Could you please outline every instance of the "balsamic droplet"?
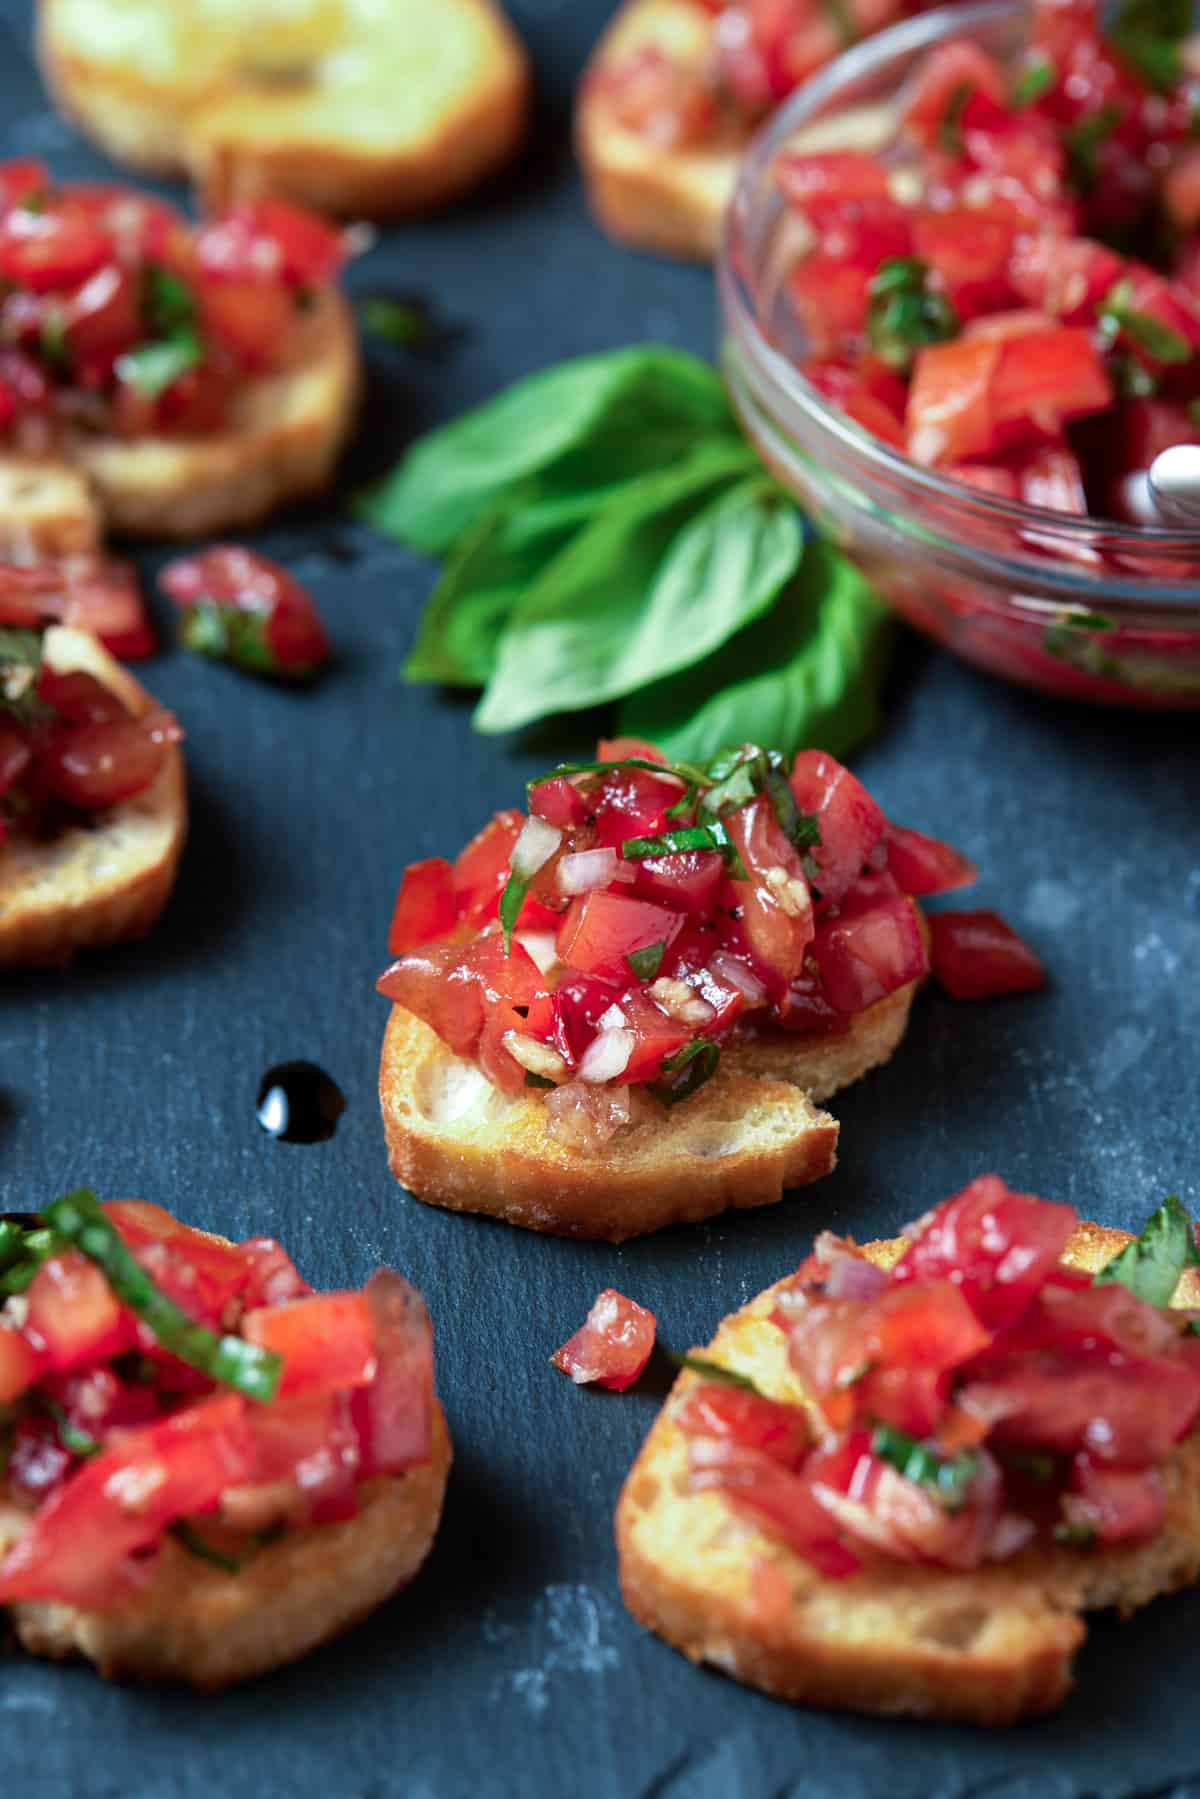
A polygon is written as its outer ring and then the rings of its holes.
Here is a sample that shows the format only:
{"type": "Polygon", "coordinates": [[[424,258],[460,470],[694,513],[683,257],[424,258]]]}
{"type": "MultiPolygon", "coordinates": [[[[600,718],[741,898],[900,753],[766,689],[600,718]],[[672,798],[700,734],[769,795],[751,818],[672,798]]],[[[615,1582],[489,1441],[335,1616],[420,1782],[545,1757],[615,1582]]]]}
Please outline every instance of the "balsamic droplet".
{"type": "Polygon", "coordinates": [[[300,1060],[274,1065],[263,1076],[259,1087],[256,1114],[257,1122],[264,1131],[281,1141],[309,1144],[324,1141],[333,1136],[347,1104],[341,1090],[326,1072],[311,1062],[300,1060]]]}

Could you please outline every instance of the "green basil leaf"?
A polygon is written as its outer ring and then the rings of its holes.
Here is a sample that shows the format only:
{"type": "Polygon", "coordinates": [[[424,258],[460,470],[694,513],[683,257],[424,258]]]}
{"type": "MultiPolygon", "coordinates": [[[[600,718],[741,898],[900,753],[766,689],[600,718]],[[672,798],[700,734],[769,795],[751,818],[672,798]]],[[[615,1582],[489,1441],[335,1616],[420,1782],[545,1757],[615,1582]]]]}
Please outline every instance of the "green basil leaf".
{"type": "Polygon", "coordinates": [[[1175,1194],[1167,1198],[1150,1219],[1141,1234],[1095,1276],[1095,1284],[1119,1282],[1140,1298],[1157,1307],[1167,1306],[1185,1269],[1200,1265],[1192,1219],[1175,1194]]]}
{"type": "Polygon", "coordinates": [[[945,155],[954,158],[960,157],[963,153],[962,122],[964,113],[974,91],[973,86],[968,80],[957,84],[951,91],[938,127],[938,146],[945,155]]]}
{"type": "Polygon", "coordinates": [[[170,338],[183,331],[195,331],[197,320],[196,301],[192,291],[182,279],[161,265],[150,263],[145,267],[142,289],[142,310],[149,332],[156,338],[170,338]]]}
{"type": "Polygon", "coordinates": [[[1122,55],[1151,86],[1165,92],[1176,84],[1182,73],[1181,44],[1193,29],[1192,0],[1125,0],[1107,26],[1106,35],[1122,55]]]}
{"type": "Polygon", "coordinates": [[[869,285],[867,336],[877,355],[895,370],[908,372],[920,348],[956,337],[960,323],[953,306],[944,295],[929,285],[929,267],[917,257],[884,260],[869,285]]]}
{"type": "Polygon", "coordinates": [[[739,432],[718,374],[700,359],[667,347],[648,345],[584,356],[536,373],[418,442],[388,479],[359,501],[361,513],[381,530],[420,550],[445,553],[483,514],[517,494],[532,477],[559,497],[668,467],[696,445],[719,436],[737,441],[739,432]]]}
{"type": "Polygon", "coordinates": [[[648,670],[668,674],[699,661],[766,610],[802,560],[804,534],[794,507],[757,467],[745,443],[718,443],[699,447],[677,467],[644,478],[601,514],[548,568],[520,602],[501,638],[497,665],[473,722],[485,734],[513,730],[549,714],[579,710],[629,694],[646,683],[648,670]]]}
{"type": "Polygon", "coordinates": [[[1072,1522],[1064,1522],[1057,1523],[1053,1533],[1055,1541],[1062,1545],[1070,1547],[1089,1548],[1093,1546],[1098,1538],[1095,1526],[1082,1521],[1072,1522]]]}
{"type": "Polygon", "coordinates": [[[638,981],[651,982],[656,979],[666,950],[666,941],[660,941],[629,953],[624,958],[631,972],[638,981]]]}
{"type": "Polygon", "coordinates": [[[205,1537],[186,1519],[178,1519],[168,1527],[170,1534],[193,1556],[232,1574],[239,1574],[245,1565],[245,1558],[236,1557],[213,1544],[205,1537]]]}
{"type": "Polygon", "coordinates": [[[200,339],[193,331],[181,330],[169,338],[140,345],[120,356],[115,363],[116,376],[146,398],[156,398],[174,383],[179,377],[199,364],[202,352],[200,339]]]}
{"type": "Polygon", "coordinates": [[[730,879],[747,880],[749,876],[741,856],[722,823],[717,819],[710,825],[696,825],[652,836],[627,838],[621,846],[622,857],[627,860],[644,860],[677,853],[700,850],[715,850],[725,858],[730,879]]]}
{"type": "Polygon", "coordinates": [[[512,934],[528,891],[528,881],[511,870],[501,895],[498,910],[499,921],[502,927],[505,955],[510,954],[512,934]]]}
{"type": "Polygon", "coordinates": [[[906,1478],[926,1487],[947,1511],[957,1511],[966,1500],[967,1491],[978,1469],[978,1454],[972,1450],[965,1450],[952,1457],[945,1457],[907,1433],[886,1425],[875,1425],[871,1440],[871,1452],[890,1465],[906,1478]]]}
{"type": "Polygon", "coordinates": [[[695,1372],[705,1380],[732,1386],[760,1394],[760,1389],[751,1378],[697,1353],[678,1354],[667,1351],[669,1357],[677,1367],[695,1372]]]}
{"type": "Polygon", "coordinates": [[[766,741],[788,757],[801,747],[816,744],[842,757],[878,728],[877,699],[885,668],[889,633],[887,611],[859,571],[833,547],[816,540],[808,544],[798,577],[786,586],[770,612],[728,642],[719,653],[682,676],[650,685],[631,697],[621,709],[619,730],[658,743],[669,756],[705,761],[731,742],[766,741]]]}
{"type": "Polygon", "coordinates": [[[1020,110],[1032,104],[1052,89],[1057,79],[1057,73],[1054,63],[1042,56],[1027,65],[1014,84],[1011,93],[1011,104],[1014,109],[1020,110]]]}
{"type": "Polygon", "coordinates": [[[552,778],[561,777],[565,778],[582,774],[604,774],[617,769],[635,768],[658,774],[671,775],[693,787],[706,784],[705,772],[686,763],[668,764],[637,756],[583,763],[560,763],[551,770],[527,782],[527,797],[535,787],[552,778]]]}
{"type": "Polygon", "coordinates": [[[396,347],[419,349],[436,343],[447,330],[438,323],[428,304],[415,295],[406,297],[384,294],[370,294],[358,297],[355,302],[355,311],[362,326],[370,334],[396,347]]]}
{"type": "Polygon", "coordinates": [[[664,1104],[669,1107],[691,1096],[716,1073],[720,1060],[720,1048],[714,1041],[704,1037],[695,1037],[674,1054],[664,1059],[660,1065],[660,1073],[669,1078],[655,1083],[653,1090],[664,1104]]]}
{"type": "Polygon", "coordinates": [[[7,712],[21,719],[29,720],[48,710],[38,696],[37,686],[42,656],[42,640],[39,632],[11,627],[0,627],[0,713],[7,712]]]}
{"type": "Polygon", "coordinates": [[[845,0],[823,0],[823,6],[827,17],[837,34],[841,48],[846,49],[852,47],[858,40],[859,35],[853,18],[845,0]]]}
{"type": "Polygon", "coordinates": [[[1154,316],[1132,305],[1134,292],[1132,281],[1124,279],[1117,282],[1105,297],[1098,315],[1098,322],[1102,333],[1111,342],[1121,335],[1146,351],[1154,360],[1166,364],[1188,363],[1192,357],[1192,347],[1184,335],[1154,316]]]}

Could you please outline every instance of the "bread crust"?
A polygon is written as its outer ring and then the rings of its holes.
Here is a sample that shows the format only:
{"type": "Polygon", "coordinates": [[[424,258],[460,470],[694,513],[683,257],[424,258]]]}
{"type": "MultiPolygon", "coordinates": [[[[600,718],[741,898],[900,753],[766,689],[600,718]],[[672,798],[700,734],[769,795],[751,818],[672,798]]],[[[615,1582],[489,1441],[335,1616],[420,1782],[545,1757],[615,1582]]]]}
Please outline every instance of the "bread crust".
{"type": "MultiPolygon", "coordinates": [[[[489,0],[439,0],[439,32],[469,38],[474,49],[456,86],[434,116],[379,142],[355,134],[355,88],[347,88],[340,131],[333,131],[324,110],[327,99],[337,102],[337,76],[294,91],[229,72],[208,90],[190,96],[165,78],[153,79],[142,66],[99,58],[73,25],[65,0],[39,0],[37,43],[42,72],[57,105],[115,159],[159,175],[188,174],[210,209],[268,196],[291,199],[339,216],[385,218],[424,212],[459,197],[510,159],[525,137],[530,116],[531,78],[528,56],[504,14],[489,0]]],[[[385,82],[403,82],[405,33],[420,28],[424,0],[393,0],[394,19],[385,23],[382,42],[377,19],[351,26],[353,39],[341,54],[368,58],[385,82]]]]}
{"type": "Polygon", "coordinates": [[[714,260],[719,247],[724,211],[734,191],[740,157],[751,135],[748,130],[707,147],[666,148],[623,124],[604,90],[602,75],[643,45],[659,45],[690,60],[703,61],[710,52],[712,17],[690,0],[626,0],[594,52],[579,97],[576,118],[576,143],[592,208],[604,231],[623,242],[662,254],[702,261],[714,260]]]}
{"type": "MultiPolygon", "coordinates": [[[[824,1581],[802,1558],[740,1515],[716,1491],[691,1492],[687,1477],[687,1443],[673,1416],[697,1376],[685,1371],[676,1382],[623,1487],[615,1515],[622,1595],[635,1618],[686,1654],[778,1697],[814,1706],[998,1726],[1053,1709],[1071,1688],[1073,1658],[1086,1634],[1081,1611],[1113,1606],[1127,1612],[1200,1576],[1200,1435],[1181,1444],[1169,1468],[1166,1527],[1154,1540],[1085,1554],[1065,1548],[1033,1548],[1001,1564],[965,1574],[903,1565],[877,1558],[847,1581],[824,1581]]],[[[770,1321],[776,1286],[724,1321],[705,1354],[751,1376],[768,1396],[803,1404],[806,1396],[787,1362],[785,1337],[770,1321]]],[[[1130,1240],[1127,1234],[1084,1223],[1069,1243],[1066,1259],[1078,1267],[1097,1270],[1130,1240]]],[[[903,1240],[867,1246],[866,1253],[887,1267],[903,1252],[903,1240]]],[[[1200,1283],[1190,1271],[1174,1303],[1200,1304],[1200,1283]]]]}
{"type": "Polygon", "coordinates": [[[453,1055],[432,1029],[401,1006],[394,1006],[385,1034],[380,1071],[380,1097],[390,1165],[397,1179],[425,1203],[495,1216],[536,1231],[616,1242],[681,1222],[696,1222],[725,1210],[777,1203],[787,1189],[821,1178],[835,1166],[838,1123],[814,1103],[889,1058],[904,1032],[915,990],[907,987],[861,1016],[846,1037],[812,1039],[782,1033],[744,1040],[726,1049],[717,1075],[693,1097],[665,1113],[657,1102],[632,1090],[636,1111],[632,1126],[595,1155],[567,1149],[548,1133],[541,1096],[529,1093],[511,1101],[490,1086],[474,1065],[453,1055]]]}
{"type": "MultiPolygon", "coordinates": [[[[109,810],[95,827],[70,829],[49,843],[27,842],[13,835],[0,848],[0,967],[57,965],[67,962],[76,950],[140,938],[156,923],[173,886],[187,831],[186,780],[182,752],[172,744],[156,780],[146,792],[109,810]]],[[[153,708],[156,701],[88,634],[53,626],[45,635],[45,656],[57,669],[83,669],[95,675],[138,717],[153,708]]]]}
{"type": "MultiPolygon", "coordinates": [[[[118,1607],[100,1614],[51,1603],[24,1603],[11,1609],[17,1636],[27,1651],[54,1659],[88,1657],[105,1677],[181,1683],[214,1690],[286,1665],[361,1621],[414,1577],[429,1553],[438,1527],[452,1454],[445,1416],[434,1403],[431,1462],[400,1476],[378,1477],[362,1486],[358,1515],[351,1520],[292,1531],[257,1552],[237,1575],[200,1561],[170,1538],[164,1542],[150,1585],[118,1607]]],[[[22,1515],[11,1510],[0,1513],[0,1551],[16,1540],[23,1525],[22,1515]]]]}

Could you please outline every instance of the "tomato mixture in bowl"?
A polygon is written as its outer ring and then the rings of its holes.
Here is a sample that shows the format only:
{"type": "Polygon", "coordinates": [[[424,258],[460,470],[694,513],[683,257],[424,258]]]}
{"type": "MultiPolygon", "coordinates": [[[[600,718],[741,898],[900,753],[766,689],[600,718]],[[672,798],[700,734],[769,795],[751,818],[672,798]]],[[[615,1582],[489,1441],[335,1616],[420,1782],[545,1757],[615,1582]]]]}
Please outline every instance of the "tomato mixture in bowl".
{"type": "Polygon", "coordinates": [[[119,1603],[142,1587],[168,1534],[193,1554],[234,1573],[267,1541],[289,1529],[354,1518],[361,1484],[376,1475],[402,1473],[430,1459],[433,1394],[433,1336],[424,1303],[400,1275],[380,1269],[360,1292],[314,1293],[277,1242],[261,1237],[236,1245],[184,1225],[156,1205],[133,1199],[102,1204],[84,1188],[27,1217],[0,1218],[0,1475],[0,1540],[18,1538],[0,1563],[0,1606],[40,1598],[99,1610],[119,1603]]]}
{"type": "Polygon", "coordinates": [[[1170,1458],[1200,1416],[1200,1344],[1196,1311],[1166,1309],[1183,1273],[1198,1261],[1192,1224],[1178,1200],[1167,1200],[1143,1233],[1095,1276],[1063,1257],[1078,1221],[1071,1207],[1009,1190],[996,1176],[984,1176],[928,1214],[912,1230],[891,1270],[828,1232],[796,1274],[777,1289],[771,1320],[787,1339],[787,1363],[812,1403],[786,1403],[760,1393],[747,1376],[708,1361],[671,1410],[674,1423],[687,1435],[692,1489],[718,1491],[746,1518],[777,1537],[829,1578],[846,1578],[879,1558],[966,1571],[1033,1547],[1088,1550],[1153,1538],[1166,1521],[1170,1458]]]}
{"type": "Polygon", "coordinates": [[[153,433],[204,434],[222,429],[240,384],[287,363],[296,331],[317,291],[334,277],[344,257],[343,235],[319,219],[282,201],[245,204],[195,226],[162,199],[121,187],[82,183],[57,186],[41,162],[24,160],[0,164],[0,436],[19,449],[46,450],[64,429],[131,437],[153,433]]]}
{"type": "MultiPolygon", "coordinates": [[[[688,1097],[715,1073],[723,1048],[748,1033],[845,1034],[865,1011],[930,972],[930,954],[916,898],[958,888],[976,879],[974,865],[947,844],[891,822],[855,776],[824,751],[801,751],[790,768],[779,754],[743,744],[704,768],[669,763],[653,745],[620,739],[599,745],[596,763],[563,766],[529,786],[528,811],[499,812],[453,863],[435,857],[408,867],[399,892],[388,945],[399,958],[378,981],[379,991],[426,1022],[458,1056],[474,1059],[493,1086],[510,1095],[541,1088],[552,1135],[583,1149],[597,1148],[630,1121],[629,1088],[641,1088],[669,1106],[688,1097]]],[[[976,996],[1034,988],[1044,980],[1037,958],[994,913],[945,913],[934,921],[932,963],[950,991],[976,996]]]]}
{"type": "Polygon", "coordinates": [[[1200,41],[1187,38],[1191,7],[1103,9],[1092,0],[998,0],[906,25],[848,55],[795,98],[751,152],[730,217],[721,274],[728,372],[736,401],[764,458],[839,539],[903,615],[974,659],[1034,684],[1091,699],[1155,705],[1200,704],[1200,531],[1166,523],[1154,507],[1145,471],[1162,448],[1200,441],[1200,155],[1193,133],[1200,93],[1200,41]]]}
{"type": "Polygon", "coordinates": [[[119,696],[86,670],[60,670],[44,657],[42,633],[0,624],[0,844],[15,834],[43,841],[74,825],[91,823],[111,808],[150,789],[163,769],[170,746],[182,740],[183,732],[171,713],[156,707],[135,716],[119,696]]]}

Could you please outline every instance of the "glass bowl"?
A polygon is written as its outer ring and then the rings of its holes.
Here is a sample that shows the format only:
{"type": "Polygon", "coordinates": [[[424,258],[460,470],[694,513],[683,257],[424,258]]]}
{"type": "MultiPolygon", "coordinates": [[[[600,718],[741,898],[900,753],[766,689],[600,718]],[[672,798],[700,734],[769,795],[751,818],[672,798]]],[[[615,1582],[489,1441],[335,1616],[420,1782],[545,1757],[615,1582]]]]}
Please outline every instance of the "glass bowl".
{"type": "Polygon", "coordinates": [[[832,406],[796,367],[804,339],[786,296],[784,277],[796,250],[795,225],[773,178],[777,156],[797,138],[812,149],[859,145],[884,152],[894,133],[903,83],[932,47],[955,37],[968,37],[1005,62],[1015,61],[1027,39],[1032,9],[1026,0],[988,0],[922,16],[851,49],[795,94],[779,111],[748,152],[727,218],[718,269],[725,374],[747,432],[767,467],[857,564],[896,613],[952,650],[983,667],[1056,694],[1116,705],[1156,708],[1200,708],[1200,530],[1135,525],[1068,515],[987,494],[921,465],[890,448],[832,406]]]}

